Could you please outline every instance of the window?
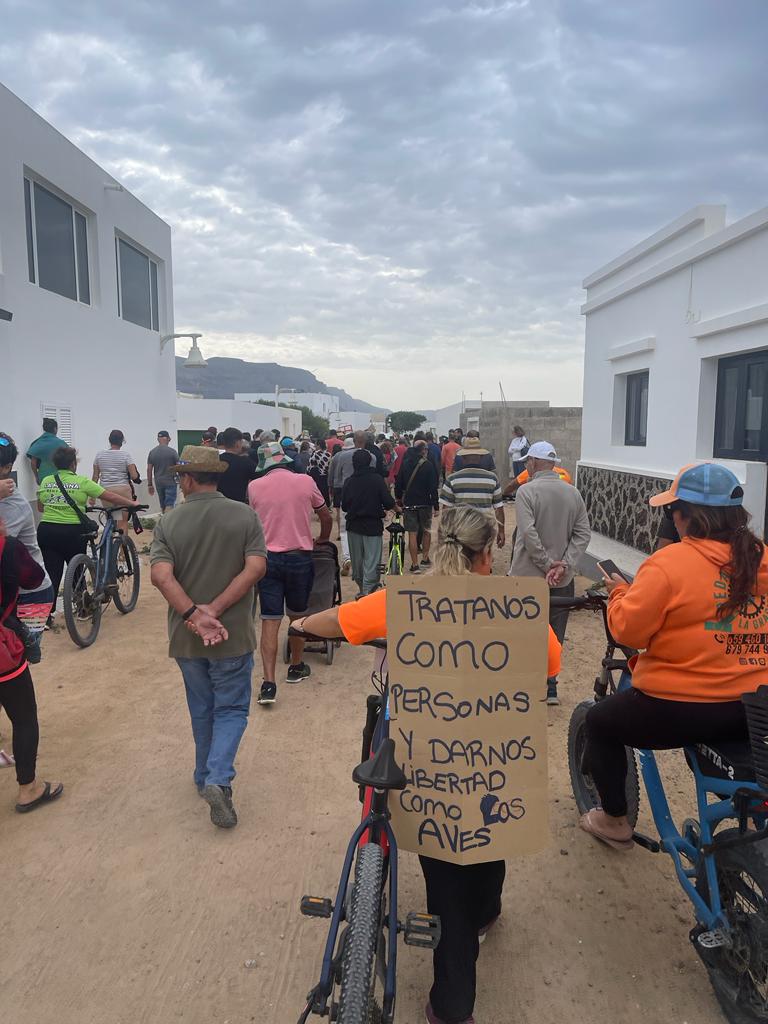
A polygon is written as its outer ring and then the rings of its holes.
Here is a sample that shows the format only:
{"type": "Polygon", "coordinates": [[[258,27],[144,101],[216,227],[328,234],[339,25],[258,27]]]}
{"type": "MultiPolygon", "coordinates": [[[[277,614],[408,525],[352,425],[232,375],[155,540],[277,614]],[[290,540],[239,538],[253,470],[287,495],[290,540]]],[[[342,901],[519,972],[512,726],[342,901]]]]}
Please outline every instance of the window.
{"type": "Polygon", "coordinates": [[[761,461],[768,459],[768,351],[764,350],[742,356],[721,359],[718,364],[717,395],[715,419],[714,457],[761,461]]]}
{"type": "Polygon", "coordinates": [[[85,304],[90,304],[90,294],[87,229],[86,217],[65,200],[31,179],[24,178],[25,213],[29,280],[43,288],[85,304]]]}
{"type": "Polygon", "coordinates": [[[119,236],[116,240],[116,255],[118,286],[118,313],[125,320],[154,331],[159,331],[158,272],[158,263],[119,236]]]}
{"type": "Polygon", "coordinates": [[[58,424],[57,436],[59,437],[69,445],[73,445],[72,422],[72,406],[67,406],[42,402],[40,408],[41,418],[53,418],[58,424]]]}
{"type": "Polygon", "coordinates": [[[627,375],[626,382],[625,445],[646,446],[648,402],[649,370],[627,375]]]}

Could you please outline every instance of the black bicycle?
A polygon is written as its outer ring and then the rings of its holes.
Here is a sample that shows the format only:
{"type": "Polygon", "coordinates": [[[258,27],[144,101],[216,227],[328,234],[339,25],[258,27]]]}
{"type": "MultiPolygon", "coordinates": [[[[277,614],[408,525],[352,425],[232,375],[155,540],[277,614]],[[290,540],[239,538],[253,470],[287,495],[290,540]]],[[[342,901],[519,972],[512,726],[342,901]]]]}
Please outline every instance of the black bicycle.
{"type": "Polygon", "coordinates": [[[88,537],[88,553],[77,554],[68,564],[65,576],[63,593],[65,622],[71,638],[79,646],[84,648],[92,645],[98,636],[103,610],[112,600],[121,614],[128,614],[136,608],[140,586],[140,563],[134,543],[115,523],[111,514],[127,510],[132,513],[135,532],[143,532],[136,513],[150,506],[95,507],[88,510],[97,513],[103,528],[97,540],[97,525],[88,537]]]}
{"type": "Polygon", "coordinates": [[[378,692],[367,697],[365,724],[362,737],[362,760],[351,775],[358,785],[363,818],[349,840],[335,901],[325,897],[303,896],[299,908],[305,916],[331,919],[319,981],[310,992],[297,1024],[305,1024],[312,1014],[340,1024],[391,1024],[395,1020],[397,937],[402,932],[406,944],[434,950],[440,939],[440,919],[424,913],[408,913],[404,924],[398,917],[398,847],[390,824],[389,791],[405,789],[407,778],[395,760],[395,743],[389,736],[389,723],[386,711],[388,692],[385,663],[386,641],[380,640],[368,644],[382,652],[372,680],[378,692]],[[350,883],[354,863],[354,880],[350,883]]]}

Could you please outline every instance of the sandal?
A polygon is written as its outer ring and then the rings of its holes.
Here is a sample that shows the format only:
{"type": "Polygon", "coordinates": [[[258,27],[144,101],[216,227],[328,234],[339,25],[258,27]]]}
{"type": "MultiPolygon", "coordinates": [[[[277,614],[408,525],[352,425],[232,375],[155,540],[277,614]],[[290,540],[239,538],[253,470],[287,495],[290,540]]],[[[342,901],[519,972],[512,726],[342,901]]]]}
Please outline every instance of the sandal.
{"type": "Polygon", "coordinates": [[[632,838],[625,840],[619,840],[607,835],[603,832],[592,822],[591,816],[595,808],[581,816],[579,823],[581,829],[599,840],[614,849],[625,852],[631,850],[634,846],[634,841],[632,838]]]}
{"type": "Polygon", "coordinates": [[[29,803],[23,804],[17,803],[15,807],[16,812],[21,813],[26,813],[44,804],[49,803],[57,799],[62,795],[64,788],[63,783],[59,783],[55,790],[51,790],[51,783],[46,781],[44,784],[44,791],[39,797],[29,803]]]}

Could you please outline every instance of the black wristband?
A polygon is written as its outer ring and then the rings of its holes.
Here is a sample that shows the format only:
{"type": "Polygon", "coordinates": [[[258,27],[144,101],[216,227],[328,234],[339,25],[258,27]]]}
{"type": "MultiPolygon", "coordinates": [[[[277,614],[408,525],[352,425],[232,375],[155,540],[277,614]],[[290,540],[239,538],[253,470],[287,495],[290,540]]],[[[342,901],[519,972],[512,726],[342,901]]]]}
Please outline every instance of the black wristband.
{"type": "Polygon", "coordinates": [[[182,621],[188,621],[191,617],[198,609],[197,605],[193,604],[186,612],[182,614],[182,621]]]}

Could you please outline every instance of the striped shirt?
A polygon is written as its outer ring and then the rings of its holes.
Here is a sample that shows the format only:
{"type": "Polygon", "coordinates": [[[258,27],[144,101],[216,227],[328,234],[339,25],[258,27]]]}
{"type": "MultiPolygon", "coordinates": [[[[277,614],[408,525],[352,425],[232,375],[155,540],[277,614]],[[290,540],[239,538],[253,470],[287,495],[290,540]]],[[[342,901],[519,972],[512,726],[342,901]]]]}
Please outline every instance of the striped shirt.
{"type": "Polygon", "coordinates": [[[499,480],[493,472],[475,467],[469,467],[457,471],[446,478],[440,494],[440,504],[447,506],[468,506],[486,511],[503,507],[503,499],[499,480]]]}
{"type": "Polygon", "coordinates": [[[133,463],[133,459],[128,452],[122,449],[107,449],[99,452],[94,459],[94,467],[99,469],[99,483],[108,490],[111,486],[129,483],[128,466],[133,463]]]}

